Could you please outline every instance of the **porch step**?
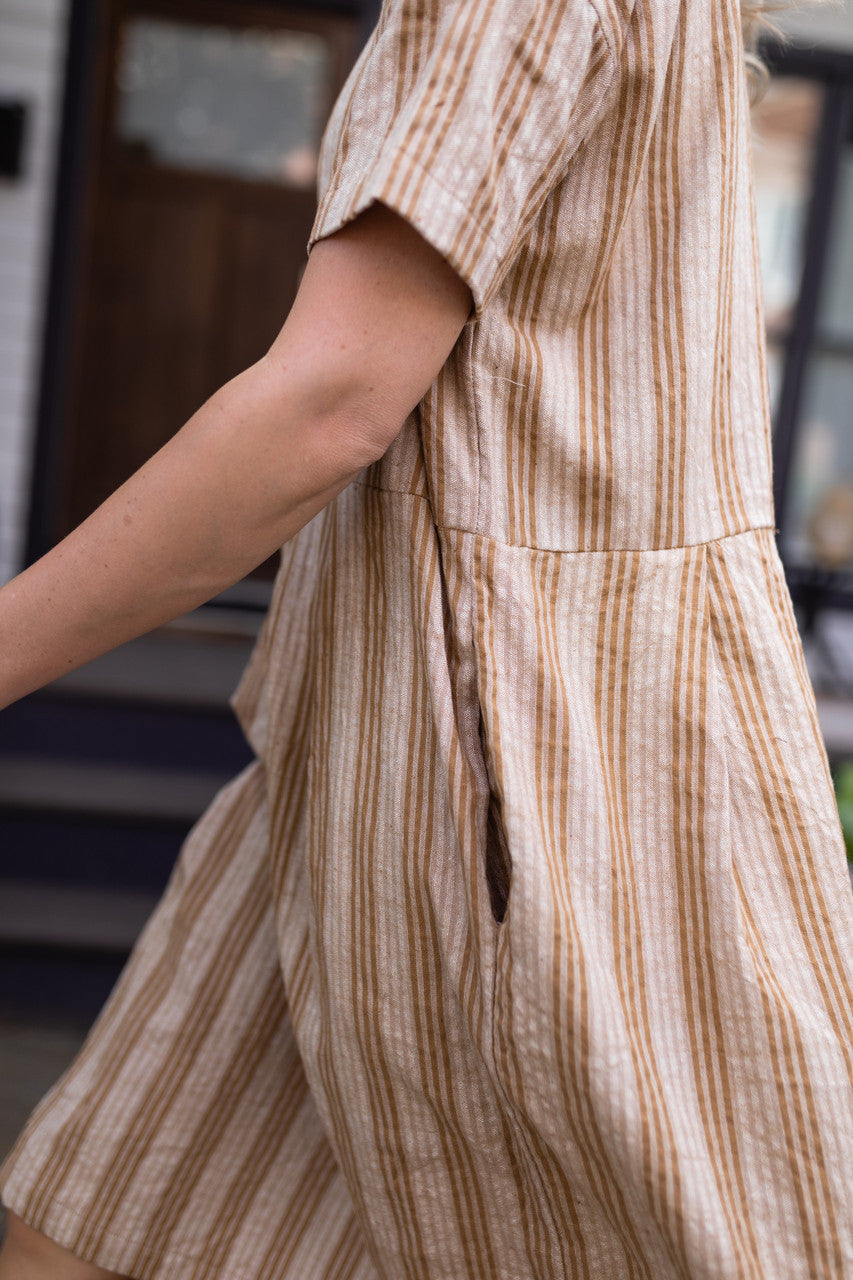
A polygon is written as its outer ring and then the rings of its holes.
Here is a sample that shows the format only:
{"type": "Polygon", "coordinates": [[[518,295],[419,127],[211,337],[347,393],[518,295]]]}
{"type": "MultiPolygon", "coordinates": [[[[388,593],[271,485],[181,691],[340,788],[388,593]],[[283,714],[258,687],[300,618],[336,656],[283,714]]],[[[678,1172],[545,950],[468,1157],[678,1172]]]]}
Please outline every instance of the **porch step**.
{"type": "Polygon", "coordinates": [[[130,950],[157,902],[157,895],[136,892],[51,885],[38,882],[0,881],[0,947],[18,947],[23,945],[124,955],[130,950]]]}
{"type": "Polygon", "coordinates": [[[200,612],[157,629],[95,659],[46,686],[50,694],[134,702],[145,702],[196,709],[227,709],[228,698],[236,687],[251,654],[263,615],[216,614],[200,612]]]}
{"type": "Polygon", "coordinates": [[[0,809],[57,814],[86,815],[94,819],[136,821],[185,825],[195,822],[216,793],[233,775],[229,773],[158,768],[146,765],[120,764],[19,754],[2,754],[0,758],[0,809]]]}
{"type": "Polygon", "coordinates": [[[84,1024],[94,1018],[114,984],[134,942],[164,888],[186,834],[219,790],[253,758],[229,704],[264,618],[260,606],[250,613],[241,608],[199,612],[113,651],[9,707],[0,714],[0,1016],[72,1019],[84,1024]]]}

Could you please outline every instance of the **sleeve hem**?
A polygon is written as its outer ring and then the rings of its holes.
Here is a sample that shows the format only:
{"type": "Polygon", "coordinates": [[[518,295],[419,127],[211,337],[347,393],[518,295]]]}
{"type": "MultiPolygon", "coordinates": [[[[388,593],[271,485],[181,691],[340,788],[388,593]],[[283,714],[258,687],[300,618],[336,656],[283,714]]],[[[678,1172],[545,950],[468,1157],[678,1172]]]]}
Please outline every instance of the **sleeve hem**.
{"type": "Polygon", "coordinates": [[[360,185],[355,197],[345,190],[320,207],[311,230],[307,248],[309,254],[315,243],[345,226],[378,200],[400,215],[441,254],[471,289],[474,306],[469,322],[479,320],[500,285],[500,264],[498,248],[490,234],[486,234],[486,252],[481,248],[474,263],[463,255],[459,246],[474,229],[470,212],[462,201],[409,151],[402,145],[394,151],[395,165],[404,158],[405,180],[401,181],[399,173],[381,172],[383,166],[381,156],[373,170],[360,185]],[[415,196],[409,194],[413,186],[418,190],[415,196]]]}

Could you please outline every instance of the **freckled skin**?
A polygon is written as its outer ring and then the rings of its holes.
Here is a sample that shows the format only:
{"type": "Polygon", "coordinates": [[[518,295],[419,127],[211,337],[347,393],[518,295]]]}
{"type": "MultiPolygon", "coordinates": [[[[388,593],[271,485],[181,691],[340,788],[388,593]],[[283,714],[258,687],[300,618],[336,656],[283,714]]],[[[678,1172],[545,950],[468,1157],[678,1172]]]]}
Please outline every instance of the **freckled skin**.
{"type": "Polygon", "coordinates": [[[266,355],[220,388],[165,445],[70,535],[0,590],[0,709],[73,668],[200,605],[241,578],[292,537],[368,465],[383,455],[446,361],[472,309],[470,289],[442,257],[415,229],[383,204],[377,202],[341,230],[315,243],[288,318],[266,355]],[[224,508],[231,514],[226,530],[220,517],[224,508]]]}

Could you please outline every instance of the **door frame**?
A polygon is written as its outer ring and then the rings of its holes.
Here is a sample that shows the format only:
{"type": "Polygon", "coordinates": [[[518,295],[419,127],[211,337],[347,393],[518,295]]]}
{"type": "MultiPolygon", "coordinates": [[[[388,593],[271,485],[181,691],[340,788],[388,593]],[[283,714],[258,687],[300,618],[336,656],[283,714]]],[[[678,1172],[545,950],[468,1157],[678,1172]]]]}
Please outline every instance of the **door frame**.
{"type": "MultiPolygon", "coordinates": [[[[58,152],[53,188],[53,207],[49,258],[44,289],[45,299],[25,546],[23,568],[35,561],[54,544],[55,515],[61,496],[65,461],[64,432],[66,407],[71,389],[77,340],[78,303],[84,278],[88,220],[91,216],[93,167],[97,164],[98,130],[101,106],[97,95],[106,78],[103,60],[110,56],[112,43],[99,0],[69,0],[58,152]]],[[[353,17],[358,20],[359,46],[363,46],[377,22],[382,0],[301,0],[306,12],[353,17]]],[[[267,7],[299,8],[299,0],[265,0],[267,7]]],[[[188,19],[198,12],[198,6],[190,0],[186,7],[188,19]]]]}

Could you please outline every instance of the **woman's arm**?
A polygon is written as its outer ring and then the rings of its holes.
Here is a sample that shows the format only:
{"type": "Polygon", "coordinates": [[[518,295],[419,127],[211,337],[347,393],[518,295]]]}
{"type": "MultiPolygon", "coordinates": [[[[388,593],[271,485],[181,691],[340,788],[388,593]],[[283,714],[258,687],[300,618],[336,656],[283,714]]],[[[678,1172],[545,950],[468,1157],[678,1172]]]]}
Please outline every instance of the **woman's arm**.
{"type": "Polygon", "coordinates": [[[371,462],[383,454],[448,357],[472,308],[468,287],[437,252],[399,216],[376,203],[352,223],[313,247],[292,311],[267,355],[219,389],[157,453],[63,541],[0,590],[0,708],[110,649],[192,609],[241,578],[285,542],[371,462]]]}

